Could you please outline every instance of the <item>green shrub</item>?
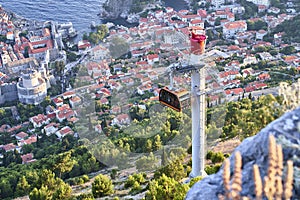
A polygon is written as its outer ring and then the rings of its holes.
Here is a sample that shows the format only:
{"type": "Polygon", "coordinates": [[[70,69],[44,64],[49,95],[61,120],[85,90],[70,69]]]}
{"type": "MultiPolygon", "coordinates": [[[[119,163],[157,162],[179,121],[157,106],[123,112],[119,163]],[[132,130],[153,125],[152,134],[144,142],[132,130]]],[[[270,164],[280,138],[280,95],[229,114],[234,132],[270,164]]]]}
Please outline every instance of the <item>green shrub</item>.
{"type": "Polygon", "coordinates": [[[112,169],[111,173],[110,174],[111,179],[115,179],[117,175],[117,170],[116,169],[112,169]]]}
{"type": "Polygon", "coordinates": [[[127,182],[126,180],[124,187],[126,188],[133,187],[138,184],[135,183],[142,184],[146,182],[145,177],[146,179],[146,174],[144,173],[140,173],[138,174],[134,174],[128,177],[127,182]]]}
{"type": "Polygon", "coordinates": [[[211,158],[214,153],[214,152],[209,150],[206,155],[206,159],[211,159],[211,158]]]}
{"type": "Polygon", "coordinates": [[[82,194],[78,195],[80,196],[76,196],[76,200],[94,200],[93,194],[91,193],[84,193],[82,194]]]}
{"type": "Polygon", "coordinates": [[[214,165],[208,165],[205,167],[205,171],[208,175],[213,174],[215,174],[220,169],[221,165],[222,164],[218,164],[214,165]]]}
{"type": "Polygon", "coordinates": [[[139,183],[140,182],[135,181],[133,185],[131,190],[130,191],[131,194],[135,194],[139,193],[142,189],[142,188],[139,183]]]}
{"type": "Polygon", "coordinates": [[[190,174],[192,170],[191,166],[187,166],[186,169],[186,173],[188,177],[189,175],[190,174]]]}
{"type": "Polygon", "coordinates": [[[129,176],[125,183],[124,187],[127,188],[132,187],[135,182],[135,180],[133,176],[129,176]]]}
{"type": "Polygon", "coordinates": [[[81,177],[84,182],[85,183],[89,181],[90,180],[88,176],[86,175],[82,175],[82,177],[81,177]]]}
{"type": "Polygon", "coordinates": [[[211,158],[211,160],[214,164],[215,163],[223,162],[225,158],[222,152],[216,152],[218,153],[214,153],[211,158]]]}
{"type": "Polygon", "coordinates": [[[76,185],[79,185],[84,184],[84,180],[80,177],[76,177],[75,180],[76,181],[76,185]]]}
{"type": "Polygon", "coordinates": [[[75,180],[75,178],[71,178],[73,179],[69,179],[67,182],[68,184],[72,186],[77,184],[75,180]]]}

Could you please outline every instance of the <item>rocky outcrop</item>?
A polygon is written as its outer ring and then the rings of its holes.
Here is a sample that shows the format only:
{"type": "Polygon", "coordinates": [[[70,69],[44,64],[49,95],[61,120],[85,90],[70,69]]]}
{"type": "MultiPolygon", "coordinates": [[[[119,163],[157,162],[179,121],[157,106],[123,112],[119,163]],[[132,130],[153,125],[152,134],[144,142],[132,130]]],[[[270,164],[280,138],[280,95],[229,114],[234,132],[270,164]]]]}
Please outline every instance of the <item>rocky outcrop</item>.
{"type": "Polygon", "coordinates": [[[104,2],[102,13],[101,12],[102,17],[109,18],[116,18],[120,16],[121,15],[127,15],[129,12],[131,8],[133,0],[106,0],[105,4],[104,2]]]}
{"type": "MultiPolygon", "coordinates": [[[[249,198],[254,199],[254,194],[253,165],[256,164],[259,166],[261,176],[263,177],[266,175],[268,166],[268,148],[269,134],[273,134],[276,139],[276,143],[281,145],[283,149],[284,159],[284,166],[287,160],[293,160],[294,164],[294,174],[293,195],[292,199],[300,199],[300,108],[287,113],[278,119],[269,124],[267,127],[262,130],[255,136],[246,139],[234,150],[240,152],[242,156],[242,190],[241,195],[251,197],[249,198]]],[[[223,171],[223,165],[218,173],[207,177],[193,186],[187,194],[186,200],[211,199],[209,200],[218,199],[218,194],[225,194],[222,177],[223,171]]],[[[234,160],[234,153],[230,158],[230,173],[233,174],[234,160]]],[[[285,176],[285,168],[284,170],[283,176],[285,176]]]]}

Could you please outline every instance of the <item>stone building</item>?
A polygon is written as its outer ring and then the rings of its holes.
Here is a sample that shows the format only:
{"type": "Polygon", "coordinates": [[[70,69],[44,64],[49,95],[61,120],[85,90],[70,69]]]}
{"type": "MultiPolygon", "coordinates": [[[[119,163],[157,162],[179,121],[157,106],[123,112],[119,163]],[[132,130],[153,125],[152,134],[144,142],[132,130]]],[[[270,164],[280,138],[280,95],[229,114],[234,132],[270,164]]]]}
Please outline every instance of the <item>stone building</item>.
{"type": "Polygon", "coordinates": [[[42,102],[47,95],[47,85],[46,80],[42,77],[41,73],[35,70],[27,70],[21,77],[19,82],[18,82],[17,86],[19,101],[26,104],[34,104],[36,105],[42,102]]]}

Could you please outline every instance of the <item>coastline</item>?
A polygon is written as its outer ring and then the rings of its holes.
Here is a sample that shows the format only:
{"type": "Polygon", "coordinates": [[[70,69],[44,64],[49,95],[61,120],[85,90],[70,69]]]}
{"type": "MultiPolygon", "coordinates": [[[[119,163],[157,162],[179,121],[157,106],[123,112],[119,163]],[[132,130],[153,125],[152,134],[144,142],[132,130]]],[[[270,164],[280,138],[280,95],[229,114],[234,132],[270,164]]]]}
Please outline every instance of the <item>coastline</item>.
{"type": "MultiPolygon", "coordinates": [[[[65,13],[59,11],[63,9],[58,10],[57,18],[53,19],[52,20],[53,16],[47,16],[47,13],[57,5],[51,5],[51,8],[47,9],[44,14],[39,14],[46,17],[41,17],[37,20],[38,15],[32,18],[33,14],[25,15],[20,14],[17,9],[12,11],[11,7],[7,7],[4,2],[4,6],[2,3],[0,7],[8,13],[13,15],[16,20],[25,20],[30,23],[39,23],[37,24],[43,23],[47,21],[53,21],[58,23],[71,22],[76,30],[78,34],[72,41],[77,41],[84,33],[88,33],[92,31],[90,26],[92,21],[96,24],[105,24],[109,22],[113,23],[115,25],[120,25],[130,27],[138,26],[138,20],[132,21],[128,21],[127,17],[108,18],[104,17],[102,19],[99,15],[99,12],[103,11],[104,7],[100,6],[98,11],[94,9],[93,13],[94,12],[98,12],[96,14],[91,13],[87,14],[83,13],[81,14],[86,17],[85,21],[88,21],[88,23],[80,22],[81,25],[78,25],[79,16],[71,17],[75,20],[69,20],[69,16],[64,18],[59,18],[60,15],[64,16],[65,13]]],[[[165,0],[164,3],[165,3],[164,8],[169,6],[174,8],[175,10],[188,9],[190,0],[165,0]]],[[[25,9],[29,9],[25,2],[25,9]]],[[[26,13],[23,8],[19,8],[24,10],[22,12],[26,13]]],[[[30,9],[34,9],[34,7],[30,8],[30,9]]],[[[81,22],[81,17],[80,20],[81,22]]]]}

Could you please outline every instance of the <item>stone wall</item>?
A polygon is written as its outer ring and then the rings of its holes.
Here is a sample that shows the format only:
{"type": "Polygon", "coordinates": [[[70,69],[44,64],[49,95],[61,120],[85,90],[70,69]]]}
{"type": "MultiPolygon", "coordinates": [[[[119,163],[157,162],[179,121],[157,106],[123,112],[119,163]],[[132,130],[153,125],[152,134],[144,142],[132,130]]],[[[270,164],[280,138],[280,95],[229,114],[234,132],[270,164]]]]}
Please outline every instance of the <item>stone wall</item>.
{"type": "Polygon", "coordinates": [[[2,104],[6,102],[13,101],[17,100],[18,98],[16,83],[13,83],[9,84],[5,84],[0,86],[0,104],[2,104]]]}

